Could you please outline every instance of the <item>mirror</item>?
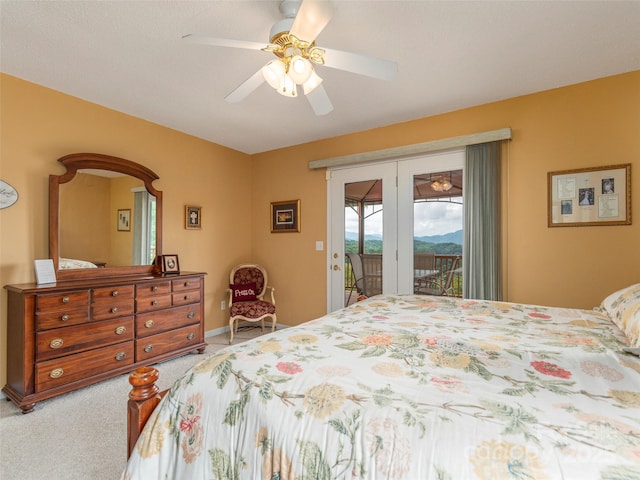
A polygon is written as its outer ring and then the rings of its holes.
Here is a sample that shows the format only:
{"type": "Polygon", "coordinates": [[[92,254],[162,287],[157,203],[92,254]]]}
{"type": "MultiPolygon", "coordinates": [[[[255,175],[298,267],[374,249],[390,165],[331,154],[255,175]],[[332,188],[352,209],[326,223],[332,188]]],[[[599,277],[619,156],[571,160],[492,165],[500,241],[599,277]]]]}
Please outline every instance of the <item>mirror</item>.
{"type": "Polygon", "coordinates": [[[77,279],[128,274],[141,274],[154,272],[153,259],[161,253],[162,239],[162,193],[154,188],[152,182],[159,177],[146,167],[125,159],[99,154],[71,154],[57,160],[68,169],[64,175],[50,175],[49,244],[50,256],[54,262],[58,279],[77,279]]]}

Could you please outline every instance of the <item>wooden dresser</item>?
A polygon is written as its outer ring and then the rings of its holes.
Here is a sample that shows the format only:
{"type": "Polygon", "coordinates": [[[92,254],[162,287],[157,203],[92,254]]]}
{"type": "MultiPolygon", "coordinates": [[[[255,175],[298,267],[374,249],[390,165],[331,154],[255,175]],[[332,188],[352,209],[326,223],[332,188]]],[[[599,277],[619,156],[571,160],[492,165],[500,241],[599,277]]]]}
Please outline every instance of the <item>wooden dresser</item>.
{"type": "Polygon", "coordinates": [[[151,364],[193,351],[204,352],[204,273],[182,273],[173,275],[122,276],[91,280],[68,281],[45,285],[27,284],[5,286],[8,292],[7,383],[2,391],[26,413],[31,412],[37,402],[131,371],[138,367],[151,364]]]}

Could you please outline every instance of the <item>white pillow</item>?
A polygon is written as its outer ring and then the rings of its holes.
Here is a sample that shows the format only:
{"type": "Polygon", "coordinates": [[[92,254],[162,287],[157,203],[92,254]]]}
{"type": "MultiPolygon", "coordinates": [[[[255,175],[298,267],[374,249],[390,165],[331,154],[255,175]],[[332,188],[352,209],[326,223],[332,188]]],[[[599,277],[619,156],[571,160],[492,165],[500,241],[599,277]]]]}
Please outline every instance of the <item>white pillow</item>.
{"type": "Polygon", "coordinates": [[[630,343],[631,347],[640,347],[640,283],[638,283],[615,292],[606,297],[600,305],[600,309],[605,312],[618,327],[623,331],[630,343]]]}
{"type": "Polygon", "coordinates": [[[97,265],[90,262],[76,259],[60,258],[59,261],[59,269],[63,270],[81,268],[97,268],[97,265]]]}

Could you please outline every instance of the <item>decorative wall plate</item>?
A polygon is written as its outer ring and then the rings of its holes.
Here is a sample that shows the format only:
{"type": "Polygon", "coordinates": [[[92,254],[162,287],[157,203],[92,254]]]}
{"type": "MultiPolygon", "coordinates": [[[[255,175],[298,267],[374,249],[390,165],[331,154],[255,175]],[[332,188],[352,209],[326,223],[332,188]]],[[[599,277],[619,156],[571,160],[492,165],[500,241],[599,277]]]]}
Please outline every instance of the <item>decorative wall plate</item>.
{"type": "Polygon", "coordinates": [[[6,208],[12,205],[17,202],[18,198],[18,194],[15,188],[9,184],[2,180],[0,180],[0,209],[6,208]]]}

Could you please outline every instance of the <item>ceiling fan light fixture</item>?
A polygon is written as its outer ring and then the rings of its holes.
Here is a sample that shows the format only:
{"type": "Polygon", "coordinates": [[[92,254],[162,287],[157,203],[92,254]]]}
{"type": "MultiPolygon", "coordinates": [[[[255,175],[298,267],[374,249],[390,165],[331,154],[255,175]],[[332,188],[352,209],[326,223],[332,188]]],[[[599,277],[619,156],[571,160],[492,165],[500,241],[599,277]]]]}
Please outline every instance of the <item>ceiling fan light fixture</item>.
{"type": "Polygon", "coordinates": [[[450,180],[444,178],[444,177],[440,176],[434,178],[436,179],[432,181],[430,187],[435,191],[441,192],[450,190],[453,186],[450,180]]]}
{"type": "Polygon", "coordinates": [[[289,65],[288,74],[291,78],[296,84],[303,84],[310,78],[314,71],[314,69],[310,61],[300,55],[294,55],[291,59],[289,65]]]}
{"type": "Polygon", "coordinates": [[[309,94],[323,82],[323,79],[315,72],[314,68],[309,78],[303,83],[303,91],[305,95],[309,94]]]}
{"type": "Polygon", "coordinates": [[[270,86],[275,89],[278,90],[283,81],[283,79],[286,74],[285,69],[285,65],[278,59],[271,61],[265,65],[262,69],[262,73],[265,79],[270,86]]]}

